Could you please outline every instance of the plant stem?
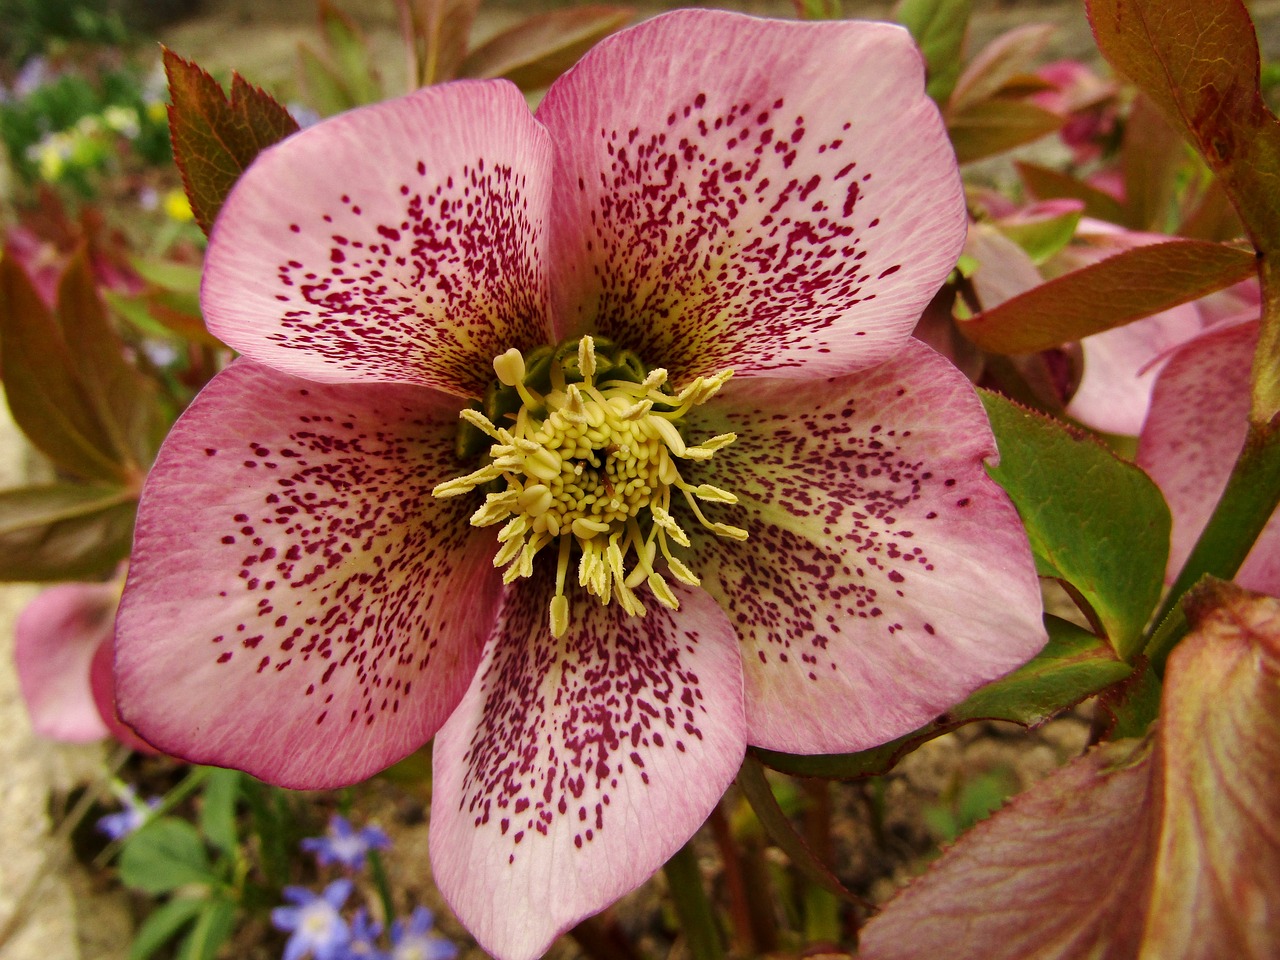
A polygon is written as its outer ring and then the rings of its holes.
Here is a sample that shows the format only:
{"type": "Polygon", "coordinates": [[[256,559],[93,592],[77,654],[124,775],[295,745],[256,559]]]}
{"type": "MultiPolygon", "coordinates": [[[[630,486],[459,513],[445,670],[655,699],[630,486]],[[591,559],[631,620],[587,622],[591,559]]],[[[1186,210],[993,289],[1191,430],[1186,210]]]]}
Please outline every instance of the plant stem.
{"type": "Polygon", "coordinates": [[[374,882],[384,914],[384,924],[389,927],[396,915],[394,903],[385,869],[379,851],[375,849],[368,849],[368,857],[371,876],[374,882]]]}
{"type": "Polygon", "coordinates": [[[596,960],[640,960],[640,956],[634,945],[624,932],[614,917],[608,913],[586,918],[571,929],[569,934],[582,950],[585,955],[596,960]]]}
{"type": "Polygon", "coordinates": [[[706,894],[691,839],[666,863],[664,870],[691,956],[696,960],[723,960],[724,952],[712,907],[706,894]]]}
{"type": "MultiPolygon", "coordinates": [[[[1232,579],[1280,503],[1280,423],[1263,427],[1251,426],[1243,449],[1214,512],[1182,569],[1154,623],[1161,624],[1187,591],[1206,574],[1226,580],[1232,579]]],[[[1162,675],[1166,657],[1183,632],[1165,632],[1159,645],[1146,651],[1155,669],[1162,675]]]]}
{"type": "Polygon", "coordinates": [[[729,899],[729,910],[733,926],[733,947],[735,952],[750,956],[763,952],[755,933],[752,920],[752,911],[745,882],[742,857],[723,807],[724,799],[712,811],[709,821],[724,866],[723,875],[729,899]]]}

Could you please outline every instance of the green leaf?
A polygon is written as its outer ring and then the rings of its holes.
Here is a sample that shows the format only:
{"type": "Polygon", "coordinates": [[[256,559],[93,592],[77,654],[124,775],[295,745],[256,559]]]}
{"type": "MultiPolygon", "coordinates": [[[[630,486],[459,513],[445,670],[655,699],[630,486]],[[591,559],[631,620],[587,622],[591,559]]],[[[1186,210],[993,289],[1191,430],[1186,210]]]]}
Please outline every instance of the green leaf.
{"type": "Polygon", "coordinates": [[[170,128],[173,150],[195,218],[206,235],[236,180],[258,153],[300,129],[284,106],[233,72],[230,98],[206,71],[164,47],[163,56],[172,102],[169,108],[170,128]]]}
{"type": "Polygon", "coordinates": [[[147,824],[126,840],[119,859],[120,877],[125,885],[150,894],[161,894],[189,884],[216,884],[204,846],[194,826],[184,820],[172,817],[160,817],[147,824]]]}
{"type": "Polygon", "coordinates": [[[69,484],[56,484],[0,491],[0,580],[45,582],[95,578],[109,575],[130,552],[137,501],[137,492],[123,488],[69,484]]]}
{"type": "MultiPolygon", "coordinates": [[[[45,307],[33,285],[14,257],[6,253],[0,261],[0,369],[13,419],[36,447],[65,472],[91,480],[124,482],[130,475],[112,430],[104,422],[100,397],[82,380],[82,369],[93,357],[76,357],[68,343],[58,316],[45,307]]],[[[69,313],[75,308],[65,304],[58,312],[69,313]]],[[[72,297],[79,304],[79,291],[72,297]]]]}
{"type": "Polygon", "coordinates": [[[1040,572],[1063,580],[1084,596],[1120,659],[1127,659],[1140,650],[1143,631],[1160,597],[1170,540],[1171,515],[1157,486],[1141,469],[1120,459],[1091,438],[1075,434],[1059,422],[1020,407],[994,393],[980,391],[999,447],[1000,463],[988,471],[1008,493],[1024,522],[1040,572]]]}
{"type": "Polygon", "coordinates": [[[924,55],[927,66],[927,93],[941,106],[947,102],[961,72],[963,47],[972,8],[972,0],[902,0],[895,12],[895,19],[909,30],[924,55]]]}
{"type": "Polygon", "coordinates": [[[989,719],[1005,720],[1032,727],[1127,677],[1133,669],[1117,659],[1109,646],[1090,632],[1058,618],[1045,617],[1050,640],[1040,654],[1018,670],[982,688],[940,718],[914,732],[882,746],[855,754],[808,756],[789,755],[753,748],[752,752],[768,766],[793,775],[848,779],[883,774],[919,745],[971,721],[989,719]]]}
{"type": "Polygon", "coordinates": [[[220,946],[228,939],[234,928],[237,908],[235,903],[221,899],[208,901],[192,929],[183,942],[178,953],[178,960],[214,960],[220,946]]]}
{"type": "Polygon", "coordinates": [[[948,105],[949,112],[958,113],[992,99],[1012,80],[1026,70],[1047,45],[1056,27],[1046,24],[1028,24],[1010,30],[996,38],[979,52],[967,66],[957,80],[948,105]]]}
{"type": "Polygon", "coordinates": [[[200,811],[200,829],[206,839],[215,847],[232,857],[238,855],[239,845],[236,818],[236,807],[240,792],[241,774],[236,770],[217,768],[212,770],[204,786],[200,811]]]}
{"type": "Polygon", "coordinates": [[[842,5],[842,0],[793,0],[797,18],[807,20],[826,20],[839,19],[843,16],[842,5]]]}
{"type": "Polygon", "coordinates": [[[382,87],[377,72],[372,65],[372,55],[367,41],[356,22],[343,11],[328,0],[318,0],[317,9],[321,29],[337,70],[355,105],[371,103],[382,98],[382,87]]]}
{"type": "Polygon", "coordinates": [[[1151,315],[1231,285],[1253,275],[1257,263],[1251,252],[1231,246],[1194,240],[1173,238],[1165,242],[1133,248],[1053,279],[959,324],[960,330],[982,349],[1001,354],[1026,354],[1048,349],[1151,315]]]}
{"type": "Polygon", "coordinates": [[[297,52],[301,86],[305,93],[305,101],[323,117],[335,115],[359,105],[353,94],[335,68],[331,66],[306,44],[299,44],[297,52]]]}
{"type": "Polygon", "coordinates": [[[1080,208],[1059,214],[1033,219],[1001,221],[996,223],[997,229],[1023,249],[1036,265],[1042,264],[1068,244],[1074,236],[1083,212],[1080,208]]]}
{"type": "Polygon", "coordinates": [[[607,6],[583,6],[532,16],[500,33],[468,55],[459,69],[459,76],[505,78],[526,90],[544,88],[571,66],[595,43],[626,25],[635,14],[630,8],[607,6]]]}
{"type": "Polygon", "coordinates": [[[1044,200],[1060,198],[1077,199],[1085,203],[1084,215],[1113,223],[1129,225],[1127,214],[1121,203],[1108,193],[1069,175],[1052,169],[1016,160],[1014,165],[1027,191],[1037,199],[1044,200]]]}
{"type": "Polygon", "coordinates": [[[134,937],[129,954],[129,960],[146,960],[171,939],[204,908],[207,901],[193,898],[174,898],[151,912],[142,923],[134,937]]]}
{"type": "Polygon", "coordinates": [[[949,114],[947,121],[948,132],[959,162],[963,164],[999,154],[1034,141],[1057,130],[1063,124],[1063,118],[1045,109],[1021,100],[992,99],[982,101],[949,114]]]}

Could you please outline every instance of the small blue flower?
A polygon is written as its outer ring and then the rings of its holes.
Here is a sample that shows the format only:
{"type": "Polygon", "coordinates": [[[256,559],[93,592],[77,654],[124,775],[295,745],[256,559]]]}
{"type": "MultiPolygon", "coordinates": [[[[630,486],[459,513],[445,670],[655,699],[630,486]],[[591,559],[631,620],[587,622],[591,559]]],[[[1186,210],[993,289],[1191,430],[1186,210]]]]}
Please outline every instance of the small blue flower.
{"type": "Polygon", "coordinates": [[[160,803],[160,797],[152,797],[144,803],[139,801],[132,787],[126,786],[117,793],[124,808],[119,812],[104,816],[97,821],[96,829],[113,841],[117,841],[137,830],[147,821],[151,813],[160,803]]]}
{"type": "Polygon", "coordinates": [[[351,936],[342,960],[389,960],[389,954],[377,945],[377,938],[382,929],[381,925],[371,920],[365,908],[360,908],[353,917],[351,927],[351,936]]]}
{"type": "Polygon", "coordinates": [[[340,879],[329,884],[321,895],[302,887],[285,887],[284,897],[298,906],[275,908],[271,915],[272,924],[281,931],[290,932],[282,960],[300,960],[309,953],[316,960],[341,960],[351,938],[351,930],[338,912],[352,892],[353,884],[349,879],[340,879]]]}
{"type": "Polygon", "coordinates": [[[302,849],[315,853],[318,863],[323,866],[339,863],[351,870],[362,870],[368,851],[375,849],[386,849],[391,843],[385,832],[376,827],[367,826],[357,832],[346,818],[335,814],[331,819],[326,837],[307,838],[302,841],[302,849]]]}
{"type": "Polygon", "coordinates": [[[407,925],[402,921],[396,921],[393,925],[391,935],[392,947],[391,960],[453,960],[458,951],[456,945],[432,932],[433,915],[429,909],[419,906],[414,911],[407,925]]]}

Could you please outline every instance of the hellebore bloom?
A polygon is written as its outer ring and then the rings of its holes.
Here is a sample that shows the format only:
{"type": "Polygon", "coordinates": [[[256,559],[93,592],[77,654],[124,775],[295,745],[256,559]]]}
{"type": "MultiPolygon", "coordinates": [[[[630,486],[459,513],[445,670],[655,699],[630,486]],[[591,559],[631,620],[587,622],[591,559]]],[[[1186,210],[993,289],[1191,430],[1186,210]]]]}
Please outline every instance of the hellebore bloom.
{"type": "Polygon", "coordinates": [[[90,742],[110,735],[131,748],[152,753],[152,749],[117,718],[112,667],[115,618],[123,577],[104,583],[71,583],[55,585],[41,592],[23,610],[16,621],[14,655],[20,690],[37,735],[65,742],[90,742]]]}
{"type": "Polygon", "coordinates": [[[363,869],[368,851],[376,849],[386,849],[390,844],[390,840],[382,830],[374,826],[366,826],[357,832],[346,818],[335,814],[331,818],[326,837],[303,838],[301,845],[304,850],[314,853],[319,865],[326,866],[338,863],[350,870],[363,869]]]}
{"type": "MultiPolygon", "coordinates": [[[[1163,491],[1172,515],[1171,546],[1165,581],[1175,581],[1214,511],[1247,439],[1250,398],[1250,373],[1261,324],[1256,320],[1217,326],[1170,353],[1155,385],[1150,411],[1140,436],[1136,460],[1163,491]]],[[[1280,594],[1280,511],[1275,511],[1233,579],[1243,588],[1275,596],[1280,594]]]]}
{"type": "Polygon", "coordinates": [[[778,22],[714,11],[664,15],[603,41],[550,89],[534,117],[514,86],[498,81],[456,82],[331,118],[262,153],[226,201],[210,242],[201,302],[211,330],[246,355],[213,380],[173,429],[147,482],[119,625],[117,663],[123,717],[160,748],[302,788],[361,780],[435,737],[430,849],[436,882],[463,923],[500,959],[535,958],[564,929],[637,886],[695,832],[735,775],[748,743],[801,754],[860,750],[908,732],[1031,656],[1045,640],[1030,549],[1012,506],[982,469],[996,446],[969,382],[908,333],[960,254],[966,208],[954,159],[910,36],[892,24],[778,22]]]}

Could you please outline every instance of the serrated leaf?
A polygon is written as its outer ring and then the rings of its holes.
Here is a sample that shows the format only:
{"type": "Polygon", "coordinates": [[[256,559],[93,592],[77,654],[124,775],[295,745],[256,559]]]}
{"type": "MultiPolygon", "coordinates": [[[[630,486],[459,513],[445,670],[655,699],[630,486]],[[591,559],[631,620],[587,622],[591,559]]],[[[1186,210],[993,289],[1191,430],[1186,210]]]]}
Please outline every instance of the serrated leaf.
{"type": "Polygon", "coordinates": [[[135,934],[129,953],[129,960],[146,960],[177,935],[180,930],[200,913],[208,901],[192,898],[175,898],[153,910],[142,923],[135,934]]]}
{"type": "Polygon", "coordinates": [[[635,14],[630,8],[609,6],[582,6],[529,17],[499,34],[469,54],[459,68],[459,77],[505,78],[525,90],[539,89],[548,85],[576,62],[595,43],[626,25],[635,14]]]}
{"type": "Polygon", "coordinates": [[[947,129],[959,162],[963,164],[999,154],[1037,140],[1061,127],[1064,119],[1052,112],[1028,102],[1019,100],[992,99],[982,101],[953,112],[947,117],[947,129]]]}
{"type": "Polygon", "coordinates": [[[217,768],[211,771],[204,784],[200,809],[200,830],[209,843],[229,856],[235,856],[240,848],[236,820],[236,808],[239,797],[242,774],[237,770],[217,768]]]}
{"type": "Polygon", "coordinates": [[[1000,93],[1003,87],[1026,70],[1047,45],[1055,29],[1051,24],[1028,24],[1010,30],[996,38],[980,51],[965,68],[957,80],[948,105],[949,114],[957,114],[988,100],[1000,93]]]}
{"type": "Polygon", "coordinates": [[[298,130],[298,125],[286,108],[260,89],[233,72],[230,98],[207,72],[164,47],[163,56],[172,102],[169,107],[170,130],[173,150],[195,218],[206,235],[236,180],[258,153],[298,130]]]}
{"type": "Polygon", "coordinates": [[[31,282],[14,257],[7,253],[0,261],[0,372],[13,418],[34,445],[60,468],[76,476],[99,481],[124,481],[131,473],[111,431],[104,422],[101,405],[80,377],[83,366],[90,358],[76,358],[66,340],[57,315],[46,308],[31,282]]]}
{"type": "Polygon", "coordinates": [[[1038,352],[1089,336],[1188,302],[1253,276],[1257,263],[1251,252],[1227,245],[1177,238],[1164,242],[1133,248],[1053,279],[959,324],[961,332],[984,350],[1010,355],[1038,352]]]}
{"type": "Polygon", "coordinates": [[[1045,617],[1050,640],[1038,656],[1014,672],[982,688],[934,722],[910,734],[872,750],[843,755],[798,756],[757,749],[751,751],[766,765],[786,773],[802,776],[848,779],[883,774],[919,745],[972,721],[988,719],[1005,720],[1032,727],[1127,677],[1133,669],[1116,658],[1109,645],[1084,629],[1054,617],[1045,617]]]}
{"type": "Polygon", "coordinates": [[[0,491],[0,580],[44,582],[93,578],[110,574],[129,553],[137,504],[137,492],[123,488],[66,484],[57,484],[0,491]]]}
{"type": "Polygon", "coordinates": [[[1105,744],[1042,781],[957,842],[924,876],[901,892],[861,931],[861,956],[869,960],[909,960],[943,955],[953,960],[1021,960],[1032,957],[1060,960],[1197,960],[1221,957],[1262,960],[1280,955],[1280,926],[1274,922],[1274,906],[1280,902],[1280,794],[1275,788],[1280,769],[1280,600],[1249,593],[1219,580],[1199,588],[1185,606],[1192,632],[1170,657],[1159,724],[1151,738],[1105,744]]]}
{"type": "Polygon", "coordinates": [[[119,860],[120,878],[125,885],[152,894],[160,894],[191,884],[207,884],[216,882],[204,846],[194,826],[184,820],[172,817],[161,817],[151,821],[126,839],[119,860]]]}
{"type": "Polygon", "coordinates": [[[234,928],[237,909],[235,903],[225,900],[209,900],[178,951],[178,960],[214,960],[218,950],[231,934],[234,928]]]}
{"type": "Polygon", "coordinates": [[[946,103],[960,75],[964,42],[971,14],[972,0],[902,0],[895,12],[895,19],[908,29],[923,53],[927,66],[927,92],[940,106],[946,103]]]}
{"type": "Polygon", "coordinates": [[[1016,161],[1015,167],[1027,191],[1036,199],[1043,200],[1063,198],[1080,200],[1085,203],[1084,215],[1113,223],[1129,225],[1127,212],[1118,200],[1106,192],[1067,174],[1031,163],[1016,161]]]}
{"type": "Polygon", "coordinates": [[[1007,491],[1025,525],[1040,573],[1060,578],[1076,589],[1090,605],[1118,656],[1125,660],[1140,651],[1143,631],[1160,597],[1170,541],[1171,515],[1157,486],[1141,469],[1121,460],[1100,444],[1068,430],[1062,423],[1020,407],[992,392],[979,392],[995,432],[1000,459],[988,472],[1007,491]]]}

